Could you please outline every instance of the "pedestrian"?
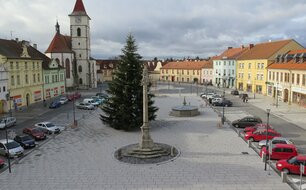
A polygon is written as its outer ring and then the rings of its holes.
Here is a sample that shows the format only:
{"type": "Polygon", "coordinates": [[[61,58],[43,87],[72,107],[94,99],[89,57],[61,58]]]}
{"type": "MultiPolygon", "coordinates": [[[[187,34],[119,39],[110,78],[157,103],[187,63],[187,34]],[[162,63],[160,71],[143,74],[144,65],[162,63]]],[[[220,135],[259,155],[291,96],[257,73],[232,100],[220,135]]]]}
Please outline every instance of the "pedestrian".
{"type": "Polygon", "coordinates": [[[246,100],[244,96],[243,95],[242,99],[244,103],[245,101],[246,100]]]}
{"type": "Polygon", "coordinates": [[[247,98],[246,96],[245,101],[248,102],[248,97],[247,98]]]}

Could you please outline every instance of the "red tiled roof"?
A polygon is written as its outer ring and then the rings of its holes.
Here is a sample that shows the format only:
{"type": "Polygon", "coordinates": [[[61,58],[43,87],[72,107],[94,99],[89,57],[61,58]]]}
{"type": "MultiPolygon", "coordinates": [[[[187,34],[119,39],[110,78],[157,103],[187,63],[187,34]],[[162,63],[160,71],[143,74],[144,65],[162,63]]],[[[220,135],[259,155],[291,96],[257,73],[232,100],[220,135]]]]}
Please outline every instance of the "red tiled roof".
{"type": "Polygon", "coordinates": [[[45,53],[70,53],[72,52],[71,45],[71,37],[62,35],[61,34],[57,32],[54,37],[45,53]]]}
{"type": "Polygon", "coordinates": [[[287,40],[285,40],[270,42],[261,43],[257,44],[252,48],[248,51],[247,51],[237,58],[238,60],[242,60],[261,59],[267,59],[270,57],[286,45],[293,41],[295,41],[291,39],[287,40]]]}
{"type": "Polygon", "coordinates": [[[119,60],[96,60],[96,65],[100,65],[100,70],[102,70],[115,69],[117,64],[118,64],[119,60]]]}
{"type": "Polygon", "coordinates": [[[301,49],[297,50],[293,50],[288,52],[288,54],[295,54],[302,53],[306,53],[306,49],[301,49]]]}
{"type": "Polygon", "coordinates": [[[76,2],[72,13],[70,14],[73,15],[84,15],[88,16],[86,12],[85,7],[82,0],[76,0],[76,2]]]}
{"type": "Polygon", "coordinates": [[[209,61],[182,61],[178,62],[170,62],[166,64],[161,68],[164,69],[191,69],[189,70],[194,69],[201,69],[205,67],[203,66],[207,66],[209,65],[209,61]]]}
{"type": "Polygon", "coordinates": [[[220,59],[235,59],[250,49],[249,47],[245,47],[243,46],[239,48],[232,48],[230,47],[226,50],[220,55],[219,55],[217,59],[219,58],[220,59]]]}
{"type": "Polygon", "coordinates": [[[266,68],[271,69],[279,69],[290,70],[288,69],[293,70],[306,70],[306,61],[305,61],[301,63],[297,63],[293,60],[290,61],[286,63],[275,63],[275,62],[271,64],[266,68]]]}

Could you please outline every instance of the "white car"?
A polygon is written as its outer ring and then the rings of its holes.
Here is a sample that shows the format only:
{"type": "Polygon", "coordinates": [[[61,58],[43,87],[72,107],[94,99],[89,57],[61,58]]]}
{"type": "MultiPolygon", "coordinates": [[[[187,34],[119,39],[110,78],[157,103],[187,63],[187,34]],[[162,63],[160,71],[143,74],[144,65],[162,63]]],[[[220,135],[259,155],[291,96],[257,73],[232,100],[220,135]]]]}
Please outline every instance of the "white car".
{"type": "Polygon", "coordinates": [[[68,103],[68,101],[69,101],[67,97],[61,97],[59,101],[62,105],[68,103]]]}
{"type": "Polygon", "coordinates": [[[0,139],[0,155],[7,156],[8,151],[9,152],[9,156],[10,158],[18,156],[22,156],[24,151],[24,150],[16,141],[9,139],[8,140],[8,144],[6,139],[2,139],[1,141],[0,139]]]}
{"type": "Polygon", "coordinates": [[[14,117],[4,117],[0,119],[0,129],[4,129],[6,127],[10,127],[16,125],[16,118],[14,117]]]}
{"type": "Polygon", "coordinates": [[[53,123],[49,122],[41,122],[36,124],[35,123],[35,127],[43,128],[48,130],[50,133],[54,133],[55,134],[59,133],[65,129],[65,128],[61,126],[55,125],[53,123]]]}
{"type": "Polygon", "coordinates": [[[208,92],[210,93],[206,93],[200,96],[203,97],[201,98],[208,99],[210,97],[211,97],[216,94],[213,92],[208,92]]]}
{"type": "Polygon", "coordinates": [[[85,103],[81,102],[77,104],[76,103],[76,107],[79,109],[92,110],[96,109],[95,108],[95,106],[89,103],[85,103]]]}

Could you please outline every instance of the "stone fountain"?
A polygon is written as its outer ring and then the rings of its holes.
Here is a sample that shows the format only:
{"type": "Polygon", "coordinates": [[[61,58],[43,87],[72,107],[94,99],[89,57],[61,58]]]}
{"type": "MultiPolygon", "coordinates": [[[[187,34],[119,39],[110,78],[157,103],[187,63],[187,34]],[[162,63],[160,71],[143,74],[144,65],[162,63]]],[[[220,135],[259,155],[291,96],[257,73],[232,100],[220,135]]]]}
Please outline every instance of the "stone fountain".
{"type": "Polygon", "coordinates": [[[173,107],[171,112],[170,113],[171,116],[180,117],[191,117],[199,115],[200,113],[197,106],[187,105],[185,96],[184,98],[183,105],[173,107]]]}

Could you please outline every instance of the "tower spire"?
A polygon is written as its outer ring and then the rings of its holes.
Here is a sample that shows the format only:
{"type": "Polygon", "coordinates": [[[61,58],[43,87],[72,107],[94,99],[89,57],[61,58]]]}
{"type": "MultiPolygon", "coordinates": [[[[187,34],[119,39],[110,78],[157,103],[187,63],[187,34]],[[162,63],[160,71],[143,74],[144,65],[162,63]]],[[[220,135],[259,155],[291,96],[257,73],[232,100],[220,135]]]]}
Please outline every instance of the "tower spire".
{"type": "Polygon", "coordinates": [[[60,33],[60,25],[58,23],[58,19],[56,22],[55,29],[56,27],[56,32],[59,33],[60,33]]]}

